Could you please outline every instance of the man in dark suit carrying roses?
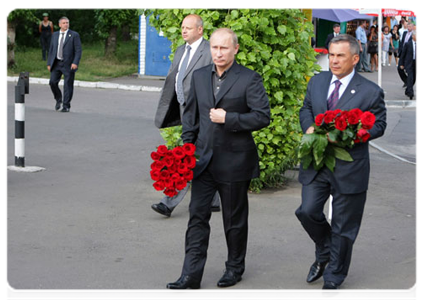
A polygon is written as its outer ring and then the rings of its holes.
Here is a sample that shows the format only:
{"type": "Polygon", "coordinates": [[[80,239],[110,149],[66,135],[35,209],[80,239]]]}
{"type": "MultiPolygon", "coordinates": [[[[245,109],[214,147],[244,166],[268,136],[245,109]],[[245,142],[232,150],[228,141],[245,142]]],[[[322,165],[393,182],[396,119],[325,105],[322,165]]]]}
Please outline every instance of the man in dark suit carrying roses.
{"type": "Polygon", "coordinates": [[[190,208],[190,217],[186,234],[185,249],[185,257],[181,277],[175,282],[167,284],[167,288],[174,289],[200,288],[204,268],[206,261],[210,232],[209,222],[211,215],[210,208],[214,194],[218,191],[221,197],[223,220],[228,253],[225,273],[217,284],[220,288],[234,285],[241,280],[245,267],[245,258],[247,247],[248,225],[248,190],[251,179],[259,176],[259,163],[257,149],[251,132],[270,125],[270,111],[268,98],[259,74],[236,63],[235,56],[239,47],[236,34],[231,29],[221,28],[212,33],[210,43],[213,63],[194,72],[192,77],[191,88],[182,120],[183,126],[182,136],[184,143],[195,143],[199,159],[194,170],[190,208]]]}
{"type": "Polygon", "coordinates": [[[306,169],[300,166],[299,180],[302,184],[302,204],[296,211],[296,215],[304,228],[315,244],[315,261],[311,266],[306,282],[312,282],[323,276],[324,280],[324,289],[337,289],[343,282],[347,276],[351,260],[352,249],[360,227],[368,188],[370,170],[368,141],[382,136],[386,127],[386,111],[383,91],[380,87],[356,73],[354,69],[359,60],[360,47],[356,39],[346,34],[333,38],[329,46],[329,57],[330,71],[321,73],[311,78],[300,114],[300,121],[302,129],[305,134],[310,134],[314,132],[313,124],[316,116],[335,109],[350,110],[357,108],[364,112],[370,111],[376,118],[374,125],[369,131],[360,133],[364,138],[363,142],[355,144],[352,149],[346,149],[354,161],[345,161],[336,159],[336,164],[333,172],[324,167],[317,171],[311,165],[306,169]],[[324,206],[330,195],[333,195],[331,225],[327,220],[323,211],[324,206]]]}

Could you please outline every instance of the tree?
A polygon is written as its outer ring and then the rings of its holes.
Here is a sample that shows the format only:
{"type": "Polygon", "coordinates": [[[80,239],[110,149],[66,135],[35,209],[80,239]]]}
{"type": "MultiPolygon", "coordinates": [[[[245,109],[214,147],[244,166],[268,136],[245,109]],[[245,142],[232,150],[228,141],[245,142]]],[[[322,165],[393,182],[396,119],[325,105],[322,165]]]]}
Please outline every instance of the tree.
{"type": "MultiPolygon", "coordinates": [[[[301,137],[301,132],[299,124],[299,112],[307,87],[307,79],[314,75],[314,71],[320,68],[316,65],[315,53],[310,44],[310,38],[313,34],[313,25],[305,19],[303,12],[297,9],[236,9],[216,10],[194,9],[159,9],[145,11],[145,15],[150,15],[150,23],[172,42],[172,52],[184,42],[181,36],[180,24],[187,14],[195,13],[203,17],[206,40],[217,27],[230,27],[238,36],[240,47],[236,58],[237,62],[259,73],[263,78],[264,86],[268,94],[271,108],[271,124],[267,127],[253,133],[260,158],[260,178],[252,181],[251,189],[258,191],[262,188],[279,186],[283,181],[284,172],[298,164],[297,152],[301,137]]],[[[162,134],[168,144],[175,142],[176,138],[180,133],[181,128],[162,129],[162,134]]]]}
{"type": "Polygon", "coordinates": [[[7,20],[7,47],[8,53],[7,62],[8,68],[13,67],[16,65],[15,59],[15,55],[14,53],[16,45],[15,40],[16,42],[16,28],[18,24],[23,23],[36,23],[38,20],[36,16],[34,15],[32,10],[22,9],[18,9],[13,11],[8,15],[7,20]]]}
{"type": "Polygon", "coordinates": [[[132,24],[138,20],[138,14],[137,10],[133,9],[107,9],[103,10],[95,10],[95,15],[96,23],[95,27],[97,32],[101,37],[105,38],[105,56],[114,56],[117,47],[117,43],[118,29],[122,28],[131,24],[132,24]]]}

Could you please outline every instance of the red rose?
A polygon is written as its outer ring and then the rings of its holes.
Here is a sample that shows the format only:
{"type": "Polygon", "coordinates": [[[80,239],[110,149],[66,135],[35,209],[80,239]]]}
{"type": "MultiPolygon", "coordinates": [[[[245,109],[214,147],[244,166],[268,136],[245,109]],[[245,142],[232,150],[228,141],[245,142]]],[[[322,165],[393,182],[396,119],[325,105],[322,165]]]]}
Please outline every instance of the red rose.
{"type": "Polygon", "coordinates": [[[164,145],[160,145],[159,147],[158,145],[157,152],[157,153],[163,156],[168,152],[168,148],[164,145]]]}
{"type": "Polygon", "coordinates": [[[161,170],[160,179],[162,180],[170,178],[170,172],[167,170],[163,170],[162,172],[161,170]]]}
{"type": "Polygon", "coordinates": [[[178,146],[176,147],[172,150],[172,152],[173,154],[176,159],[181,159],[185,157],[185,153],[182,147],[178,146]]]}
{"type": "Polygon", "coordinates": [[[347,117],[349,125],[350,124],[355,125],[359,123],[361,115],[362,115],[362,111],[360,109],[356,108],[349,111],[347,117]]]}
{"type": "Polygon", "coordinates": [[[347,124],[348,125],[345,117],[343,116],[341,116],[335,119],[335,128],[341,131],[343,131],[347,128],[347,124]]]}
{"type": "Polygon", "coordinates": [[[325,115],[324,114],[320,114],[316,116],[315,121],[316,126],[320,127],[322,125],[324,118],[325,115]]]}
{"type": "Polygon", "coordinates": [[[168,168],[172,166],[174,162],[174,158],[169,156],[166,156],[163,160],[163,162],[168,168]]]}
{"type": "Polygon", "coordinates": [[[160,160],[160,159],[162,156],[156,152],[152,152],[151,155],[151,157],[154,161],[159,160],[160,160]]]}
{"type": "Polygon", "coordinates": [[[180,191],[180,190],[184,189],[187,185],[187,182],[185,180],[181,179],[175,182],[175,188],[180,191]]]}
{"type": "Polygon", "coordinates": [[[365,129],[360,129],[357,133],[357,138],[362,142],[366,142],[370,137],[370,136],[369,132],[365,129]]]}
{"type": "Polygon", "coordinates": [[[183,174],[184,179],[187,181],[191,181],[193,178],[193,171],[191,170],[188,171],[183,174]]]}
{"type": "Polygon", "coordinates": [[[165,187],[164,183],[162,181],[158,181],[154,183],[153,182],[153,187],[158,191],[160,191],[164,189],[165,187]]]}
{"type": "Polygon", "coordinates": [[[183,178],[179,175],[181,174],[175,173],[174,172],[171,176],[171,179],[175,182],[182,179],[183,178]]]}
{"type": "Polygon", "coordinates": [[[155,169],[150,171],[150,175],[152,180],[156,181],[160,179],[160,170],[155,169]]]}
{"type": "Polygon", "coordinates": [[[341,109],[337,109],[333,111],[335,115],[337,115],[343,112],[341,109]]]}
{"type": "Polygon", "coordinates": [[[178,194],[176,190],[173,188],[166,188],[166,190],[164,192],[167,196],[172,197],[173,197],[178,194]]]}
{"type": "Polygon", "coordinates": [[[165,166],[163,162],[161,161],[156,161],[151,164],[151,169],[154,170],[156,170],[154,169],[160,170],[165,166]]]}
{"type": "Polygon", "coordinates": [[[186,163],[181,163],[178,167],[178,169],[177,167],[179,173],[182,174],[186,173],[189,170],[186,163]]]}
{"type": "Polygon", "coordinates": [[[184,161],[189,169],[193,169],[194,168],[196,164],[196,160],[195,156],[188,156],[184,158],[184,161]]]}
{"type": "Polygon", "coordinates": [[[335,117],[337,115],[332,111],[329,110],[325,112],[324,117],[324,122],[327,124],[331,123],[335,117]]]}
{"type": "Polygon", "coordinates": [[[166,188],[174,188],[174,182],[171,178],[167,178],[163,180],[163,182],[166,188]]]}
{"type": "Polygon", "coordinates": [[[182,147],[185,153],[185,154],[189,156],[194,155],[196,148],[194,144],[190,143],[187,143],[182,146],[182,147]]]}
{"type": "Polygon", "coordinates": [[[368,111],[366,112],[364,112],[361,116],[361,121],[363,130],[364,129],[371,129],[373,126],[376,120],[376,118],[374,114],[368,111]]]}

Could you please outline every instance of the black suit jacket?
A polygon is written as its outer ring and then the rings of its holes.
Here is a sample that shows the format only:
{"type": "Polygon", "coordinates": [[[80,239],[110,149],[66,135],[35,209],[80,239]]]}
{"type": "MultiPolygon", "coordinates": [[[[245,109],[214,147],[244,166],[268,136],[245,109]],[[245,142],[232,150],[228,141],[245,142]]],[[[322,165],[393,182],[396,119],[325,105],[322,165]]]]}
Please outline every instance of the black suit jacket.
{"type": "MultiPolygon", "coordinates": [[[[73,63],[79,66],[79,64],[82,54],[82,48],[79,34],[76,32],[69,29],[63,46],[63,61],[65,66],[70,68],[73,63]]],[[[53,69],[56,60],[58,48],[59,41],[60,31],[57,31],[53,33],[51,41],[50,46],[47,64],[49,66],[53,69]]]]}
{"type": "Polygon", "coordinates": [[[212,84],[212,71],[213,65],[206,66],[194,72],[191,84],[191,89],[183,116],[183,141],[197,144],[196,154],[200,156],[194,171],[194,177],[198,177],[207,167],[213,157],[210,167],[216,177],[216,181],[233,182],[249,180],[259,176],[259,163],[257,149],[251,132],[258,130],[269,125],[270,121],[270,111],[268,98],[259,74],[234,62],[227,75],[216,98],[214,96],[212,84]],[[226,112],[225,124],[212,123],[209,116],[211,108],[223,108],[226,112]]]}
{"type": "Polygon", "coordinates": [[[404,66],[407,71],[408,72],[413,69],[413,56],[414,52],[413,41],[410,37],[410,39],[403,47],[400,58],[399,62],[399,66],[404,66]]]}
{"type": "MultiPolygon", "coordinates": [[[[180,105],[177,99],[175,88],[176,76],[178,72],[179,65],[184,53],[186,44],[185,44],[176,49],[173,60],[168,72],[160,98],[155,118],[155,124],[157,128],[162,128],[181,125],[180,112],[180,105]]],[[[203,39],[197,50],[193,56],[186,70],[183,81],[183,85],[185,100],[188,98],[192,74],[196,70],[212,63],[212,60],[210,52],[210,46],[207,40],[203,39]]]]}
{"type": "Polygon", "coordinates": [[[328,51],[329,48],[329,44],[330,42],[334,37],[334,33],[332,33],[328,35],[326,40],[325,43],[325,47],[328,51]]]}
{"type": "MultiPolygon", "coordinates": [[[[398,54],[401,56],[402,51],[406,43],[405,44],[405,39],[408,33],[408,30],[403,32],[402,39],[400,41],[399,45],[398,54]]],[[[408,41],[407,41],[408,43],[411,39],[412,41],[412,37],[410,36],[408,41]]]]}
{"type": "MultiPolygon", "coordinates": [[[[370,140],[382,136],[386,127],[386,111],[383,90],[376,84],[355,73],[355,74],[342,96],[338,101],[335,109],[347,110],[358,108],[363,111],[370,111],[376,115],[376,121],[373,127],[369,132],[371,136],[370,140]]],[[[368,142],[356,144],[352,149],[347,149],[354,160],[353,162],[346,162],[337,159],[333,176],[335,188],[343,194],[353,194],[367,191],[370,172],[368,142]]],[[[300,110],[300,121],[302,129],[304,133],[314,122],[315,118],[318,114],[325,113],[327,109],[327,100],[329,87],[332,76],[332,72],[323,72],[311,78],[309,82],[306,95],[303,106],[300,110]]],[[[310,184],[314,179],[318,172],[311,166],[305,170],[300,166],[299,181],[304,185],[310,184]]]]}

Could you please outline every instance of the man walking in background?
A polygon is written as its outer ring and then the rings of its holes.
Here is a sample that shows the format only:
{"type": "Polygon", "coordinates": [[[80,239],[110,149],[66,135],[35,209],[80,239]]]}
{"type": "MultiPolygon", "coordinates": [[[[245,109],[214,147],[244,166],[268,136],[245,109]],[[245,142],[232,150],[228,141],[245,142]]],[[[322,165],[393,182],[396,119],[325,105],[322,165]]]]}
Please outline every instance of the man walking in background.
{"type": "MultiPolygon", "coordinates": [[[[164,128],[174,126],[181,125],[182,115],[186,105],[186,100],[189,94],[192,75],[195,70],[212,63],[209,42],[203,38],[203,21],[199,15],[189,15],[182,21],[182,36],[186,44],[179,46],[175,52],[173,60],[167,75],[157,109],[155,119],[155,125],[159,128],[164,128]]],[[[152,209],[158,213],[168,217],[170,217],[173,210],[184,198],[190,186],[189,184],[175,196],[171,197],[165,196],[160,203],[152,204],[152,209]]],[[[212,211],[220,211],[220,199],[217,192],[213,200],[212,211]]]]}
{"type": "Polygon", "coordinates": [[[50,47],[48,59],[47,63],[47,67],[51,74],[49,83],[56,102],[55,110],[63,112],[69,112],[73,95],[75,72],[77,71],[82,52],[80,37],[78,33],[69,29],[69,19],[63,16],[59,21],[60,31],[55,32],[52,37],[50,47]],[[64,91],[63,96],[59,86],[60,78],[64,75],[64,91]],[[62,105],[62,111],[60,109],[62,105]]]}

